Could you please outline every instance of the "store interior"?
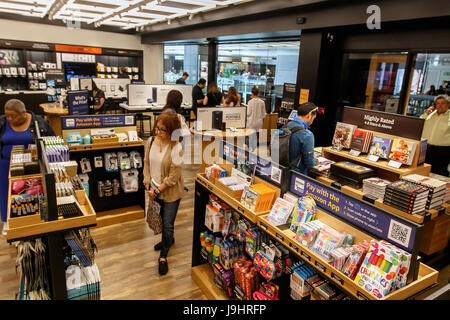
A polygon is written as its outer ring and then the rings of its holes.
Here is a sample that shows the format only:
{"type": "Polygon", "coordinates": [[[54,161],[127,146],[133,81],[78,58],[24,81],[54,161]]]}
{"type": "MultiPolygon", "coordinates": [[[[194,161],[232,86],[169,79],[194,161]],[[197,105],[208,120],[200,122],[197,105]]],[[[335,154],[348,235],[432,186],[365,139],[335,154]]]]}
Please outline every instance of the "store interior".
{"type": "MultiPolygon", "coordinates": [[[[425,162],[427,143],[421,138],[425,120],[422,116],[439,95],[450,95],[450,50],[448,21],[437,8],[441,0],[422,13],[416,0],[399,18],[388,13],[382,29],[373,31],[366,27],[366,16],[358,14],[369,2],[333,4],[328,1],[281,1],[275,9],[268,0],[258,1],[138,1],[132,4],[114,0],[109,4],[93,1],[14,1],[0,1],[0,27],[15,18],[16,27],[0,39],[0,115],[5,115],[4,104],[11,99],[23,100],[27,110],[46,119],[56,135],[49,137],[37,135],[29,148],[13,147],[8,172],[7,218],[0,239],[0,300],[351,300],[449,300],[450,176],[435,173],[432,165],[425,162]],[[158,274],[160,252],[153,249],[161,240],[148,219],[149,202],[144,185],[145,142],[158,131],[156,119],[162,113],[169,90],[178,90],[184,94],[179,113],[189,129],[182,141],[185,164],[181,167],[184,189],[174,225],[175,239],[168,256],[169,273],[158,274]],[[290,167],[280,132],[297,116],[297,107],[306,102],[315,103],[317,116],[309,129],[315,137],[313,154],[321,162],[301,174],[290,167]],[[191,92],[201,78],[207,81],[203,94],[214,81],[225,97],[232,86],[241,96],[241,106],[193,109],[191,92]],[[248,126],[247,110],[255,86],[264,104],[266,115],[261,121],[260,143],[255,149],[247,144],[256,131],[248,126]],[[93,84],[105,93],[105,112],[93,114],[93,84]],[[372,126],[368,118],[384,117],[388,126],[372,126]],[[403,192],[397,185],[413,184],[421,193],[403,192]],[[190,75],[183,85],[176,84],[185,71],[190,75]],[[423,34],[434,35],[435,39],[417,40],[423,34]],[[410,149],[399,156],[401,142],[410,149]],[[40,35],[25,35],[26,31],[35,28],[40,35]],[[380,153],[382,143],[389,147],[387,154],[380,153]],[[339,13],[348,12],[348,23],[339,13]],[[380,276],[389,287],[377,283],[380,276]],[[195,121],[207,119],[200,128],[195,121]]],[[[391,12],[402,1],[382,1],[382,12],[391,12]]]]}

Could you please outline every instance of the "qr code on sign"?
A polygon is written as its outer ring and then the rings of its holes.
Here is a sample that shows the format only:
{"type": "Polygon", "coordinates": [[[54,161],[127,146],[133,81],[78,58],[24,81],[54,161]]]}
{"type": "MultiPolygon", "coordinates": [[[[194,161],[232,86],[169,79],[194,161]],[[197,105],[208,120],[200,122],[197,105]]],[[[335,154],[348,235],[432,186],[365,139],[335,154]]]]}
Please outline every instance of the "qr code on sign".
{"type": "Polygon", "coordinates": [[[128,125],[133,125],[134,123],[134,117],[132,116],[126,116],[125,119],[125,124],[128,125]]]}
{"type": "Polygon", "coordinates": [[[412,228],[408,226],[401,223],[397,221],[391,220],[389,228],[388,237],[391,240],[406,247],[408,247],[409,242],[410,240],[412,228]]]}

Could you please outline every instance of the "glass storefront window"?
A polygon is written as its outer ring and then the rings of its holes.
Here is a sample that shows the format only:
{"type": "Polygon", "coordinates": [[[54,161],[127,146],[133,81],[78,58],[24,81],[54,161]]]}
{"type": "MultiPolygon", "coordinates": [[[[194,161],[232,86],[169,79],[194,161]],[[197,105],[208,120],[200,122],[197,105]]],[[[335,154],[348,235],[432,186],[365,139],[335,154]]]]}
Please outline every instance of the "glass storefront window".
{"type": "Polygon", "coordinates": [[[181,78],[183,72],[187,72],[190,75],[186,81],[186,84],[195,85],[201,76],[207,80],[208,50],[208,45],[164,45],[164,83],[175,83],[177,79],[181,78]]]}
{"type": "Polygon", "coordinates": [[[402,89],[407,57],[407,53],[346,53],[344,55],[339,102],[345,106],[350,106],[380,111],[395,113],[401,113],[401,108],[399,105],[400,94],[402,89]]]}
{"type": "Polygon", "coordinates": [[[227,91],[232,86],[236,87],[237,91],[241,94],[243,103],[247,102],[247,97],[250,96],[252,87],[257,85],[261,97],[266,97],[274,95],[282,95],[284,83],[297,83],[297,72],[300,41],[290,41],[288,42],[244,43],[226,44],[218,44],[217,79],[217,85],[221,91],[227,91]]]}
{"type": "Polygon", "coordinates": [[[450,53],[434,53],[430,54],[424,53],[418,53],[416,56],[413,71],[409,94],[408,104],[406,114],[412,116],[419,116],[425,112],[427,108],[433,104],[435,96],[441,94],[450,94],[450,53]]]}

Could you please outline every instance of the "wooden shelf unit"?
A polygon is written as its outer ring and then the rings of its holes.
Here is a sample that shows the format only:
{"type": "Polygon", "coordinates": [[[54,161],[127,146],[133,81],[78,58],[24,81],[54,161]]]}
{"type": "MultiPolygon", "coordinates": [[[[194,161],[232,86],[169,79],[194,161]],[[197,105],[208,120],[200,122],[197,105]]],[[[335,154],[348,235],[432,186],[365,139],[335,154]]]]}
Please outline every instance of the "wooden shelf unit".
{"type": "Polygon", "coordinates": [[[199,287],[205,295],[209,300],[231,300],[225,293],[225,292],[216,286],[214,282],[214,272],[209,264],[206,263],[192,268],[191,271],[191,276],[194,281],[199,287]]]}
{"type": "MultiPolygon", "coordinates": [[[[388,295],[382,299],[378,299],[359,286],[341,272],[330,265],[320,256],[308,248],[299,243],[295,238],[295,233],[289,229],[286,224],[284,228],[273,226],[267,219],[268,213],[257,214],[245,209],[241,211],[236,208],[242,207],[239,201],[231,197],[218,188],[201,174],[198,173],[196,181],[206,188],[245,217],[256,224],[262,229],[300,258],[308,263],[323,274],[339,287],[359,300],[399,300],[406,299],[437,283],[439,272],[421,263],[419,266],[418,278],[404,287],[388,295]]],[[[208,279],[208,274],[207,267],[212,272],[211,268],[208,264],[192,267],[192,276],[201,289],[209,299],[228,299],[223,292],[222,295],[215,293],[215,289],[219,290],[211,279],[208,279]]],[[[373,239],[369,235],[336,218],[322,210],[318,209],[317,219],[329,225],[339,231],[345,231],[355,236],[354,242],[357,243],[365,239],[368,240],[373,239]]]]}
{"type": "Polygon", "coordinates": [[[96,150],[112,149],[129,147],[138,146],[144,145],[146,143],[140,138],[138,138],[138,141],[130,141],[116,142],[102,143],[98,143],[86,145],[85,144],[81,145],[70,145],[69,147],[69,151],[72,152],[96,150]]]}

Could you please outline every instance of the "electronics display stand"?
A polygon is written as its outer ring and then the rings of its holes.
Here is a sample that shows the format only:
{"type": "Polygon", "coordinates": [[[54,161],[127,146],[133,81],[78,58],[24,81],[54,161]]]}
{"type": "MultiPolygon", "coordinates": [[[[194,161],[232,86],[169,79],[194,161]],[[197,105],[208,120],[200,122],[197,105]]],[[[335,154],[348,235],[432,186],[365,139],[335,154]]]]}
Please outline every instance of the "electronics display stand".
{"type": "MultiPolygon", "coordinates": [[[[7,233],[7,242],[12,243],[16,241],[25,241],[37,238],[42,238],[47,248],[47,257],[49,274],[50,296],[53,300],[63,300],[67,299],[67,291],[63,247],[64,235],[67,231],[96,226],[96,214],[92,207],[88,198],[78,198],[83,212],[83,216],[66,219],[60,219],[58,216],[56,201],[55,178],[54,174],[49,171],[49,166],[45,154],[43,141],[39,136],[36,142],[37,146],[41,175],[34,175],[33,177],[41,177],[44,188],[44,196],[46,200],[47,214],[44,221],[42,216],[36,215],[35,221],[23,221],[19,222],[19,226],[13,223],[14,219],[23,219],[28,217],[18,218],[11,218],[10,206],[11,204],[11,180],[10,183],[8,206],[8,220],[6,229],[7,233]],[[39,218],[39,223],[36,218],[39,218]]],[[[22,178],[30,178],[30,176],[26,176],[22,178]]]]}
{"type": "MultiPolygon", "coordinates": [[[[101,156],[104,163],[104,154],[110,152],[125,152],[128,154],[132,151],[138,151],[144,159],[144,148],[145,142],[140,138],[136,141],[111,142],[76,145],[69,145],[70,159],[79,162],[84,158],[89,159],[92,171],[88,173],[89,179],[89,198],[97,214],[97,226],[101,227],[133,220],[144,218],[145,196],[142,186],[143,176],[143,163],[141,168],[137,169],[139,173],[139,191],[130,193],[124,193],[121,186],[119,195],[113,195],[109,197],[98,197],[97,182],[116,179],[120,181],[120,171],[114,172],[107,172],[104,166],[96,169],[94,159],[101,156]]],[[[67,142],[67,135],[72,132],[78,132],[83,136],[89,134],[91,129],[79,129],[75,130],[63,130],[63,139],[67,142]]],[[[115,129],[116,133],[132,131],[136,131],[136,126],[116,127],[115,129]]],[[[77,173],[82,173],[80,166],[77,173]]]]}
{"type": "MultiPolygon", "coordinates": [[[[267,219],[268,213],[257,214],[249,210],[243,209],[240,201],[230,196],[201,174],[197,174],[195,185],[195,204],[192,255],[192,266],[191,275],[208,299],[228,299],[228,297],[217,288],[214,282],[214,275],[211,267],[201,254],[200,233],[206,229],[204,223],[206,207],[210,193],[215,195],[250,221],[256,222],[260,229],[272,236],[274,240],[285,246],[297,257],[308,263],[322,275],[332,281],[335,285],[354,298],[361,300],[378,300],[339,271],[335,269],[309,248],[303,246],[295,240],[295,235],[286,225],[275,227],[267,219]]],[[[423,264],[418,262],[417,274],[414,274],[415,279],[403,288],[395,291],[384,298],[386,300],[393,300],[410,299],[437,284],[438,275],[437,271],[423,264]]],[[[318,208],[317,219],[321,220],[340,231],[345,231],[355,235],[355,243],[364,239],[373,239],[371,235],[324,210],[318,208]]]]}
{"type": "MultiPolygon", "coordinates": [[[[396,181],[409,174],[416,174],[428,176],[431,169],[431,165],[425,163],[418,166],[421,142],[416,140],[407,139],[382,133],[371,131],[374,135],[391,139],[400,139],[413,142],[417,144],[414,158],[410,166],[402,165],[399,169],[388,165],[389,160],[380,159],[375,162],[366,159],[369,154],[362,154],[358,156],[354,156],[350,154],[350,150],[345,150],[337,151],[330,146],[322,148],[322,157],[336,162],[341,161],[346,161],[355,162],[365,166],[373,168],[377,173],[377,177],[391,181],[396,181]]],[[[379,199],[373,200],[364,196],[362,189],[357,189],[349,185],[339,184],[337,180],[332,177],[327,177],[319,176],[314,178],[321,182],[335,187],[353,196],[370,202],[372,201],[376,206],[403,217],[416,223],[422,224],[429,219],[435,218],[438,214],[438,210],[426,210],[427,214],[425,216],[417,214],[409,214],[383,203],[383,199],[379,199]]]]}

